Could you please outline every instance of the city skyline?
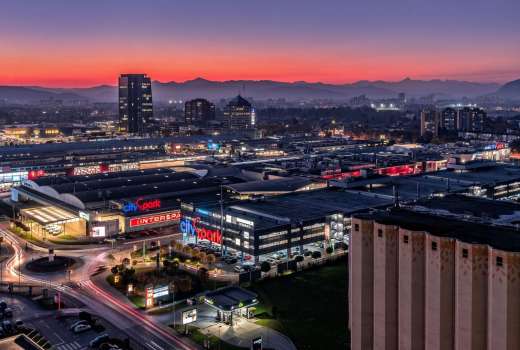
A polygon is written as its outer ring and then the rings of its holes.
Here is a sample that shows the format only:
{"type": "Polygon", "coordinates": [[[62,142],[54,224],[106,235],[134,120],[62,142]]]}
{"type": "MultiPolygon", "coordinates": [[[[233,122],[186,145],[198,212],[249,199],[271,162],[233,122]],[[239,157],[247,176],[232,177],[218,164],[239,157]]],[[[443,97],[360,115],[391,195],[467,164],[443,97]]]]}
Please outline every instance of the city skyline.
{"type": "Polygon", "coordinates": [[[350,83],[361,80],[379,80],[398,81],[409,76],[415,79],[443,79],[501,83],[520,78],[518,30],[515,23],[520,4],[512,0],[492,1],[460,1],[455,4],[444,1],[428,1],[388,3],[379,0],[361,4],[352,4],[334,0],[317,3],[307,1],[299,2],[297,7],[289,1],[237,4],[232,1],[184,3],[161,1],[143,4],[131,1],[92,2],[73,4],[60,0],[51,0],[43,4],[36,1],[8,3],[0,16],[0,40],[4,49],[0,63],[3,67],[0,81],[1,85],[38,85],[54,87],[84,87],[104,84],[115,85],[118,74],[135,71],[145,72],[156,81],[185,81],[201,76],[210,80],[263,80],[350,83]]]}

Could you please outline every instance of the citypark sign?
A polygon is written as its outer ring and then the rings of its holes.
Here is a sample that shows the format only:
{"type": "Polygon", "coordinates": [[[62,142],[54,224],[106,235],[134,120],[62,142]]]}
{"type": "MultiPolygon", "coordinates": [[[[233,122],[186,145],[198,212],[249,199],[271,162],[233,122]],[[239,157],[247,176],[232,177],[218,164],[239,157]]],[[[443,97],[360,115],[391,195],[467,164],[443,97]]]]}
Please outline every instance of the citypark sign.
{"type": "Polygon", "coordinates": [[[180,229],[182,233],[187,235],[196,236],[198,240],[207,240],[214,243],[218,244],[222,244],[222,234],[220,230],[206,229],[208,228],[201,227],[199,222],[201,218],[195,218],[191,219],[185,217],[180,220],[180,229]]]}
{"type": "Polygon", "coordinates": [[[161,208],[161,200],[159,199],[149,200],[145,200],[141,198],[140,198],[133,202],[126,202],[122,209],[123,213],[143,212],[155,209],[157,209],[161,208]]]}

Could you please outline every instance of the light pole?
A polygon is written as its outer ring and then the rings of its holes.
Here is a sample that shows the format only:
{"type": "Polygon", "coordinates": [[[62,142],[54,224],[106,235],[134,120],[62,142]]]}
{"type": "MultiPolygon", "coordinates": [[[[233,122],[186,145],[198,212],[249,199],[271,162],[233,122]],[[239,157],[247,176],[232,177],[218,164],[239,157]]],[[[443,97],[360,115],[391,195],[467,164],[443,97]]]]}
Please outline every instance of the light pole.
{"type": "Polygon", "coordinates": [[[19,272],[18,270],[19,280],[19,288],[21,285],[21,267],[20,258],[21,254],[20,253],[16,254],[18,255],[18,268],[19,272]]]}
{"type": "Polygon", "coordinates": [[[176,321],[175,308],[174,291],[172,294],[172,305],[173,321],[173,329],[175,330],[176,325],[176,321]]]}
{"type": "Polygon", "coordinates": [[[219,350],[221,349],[222,340],[221,337],[221,331],[222,325],[219,325],[219,350]]]}

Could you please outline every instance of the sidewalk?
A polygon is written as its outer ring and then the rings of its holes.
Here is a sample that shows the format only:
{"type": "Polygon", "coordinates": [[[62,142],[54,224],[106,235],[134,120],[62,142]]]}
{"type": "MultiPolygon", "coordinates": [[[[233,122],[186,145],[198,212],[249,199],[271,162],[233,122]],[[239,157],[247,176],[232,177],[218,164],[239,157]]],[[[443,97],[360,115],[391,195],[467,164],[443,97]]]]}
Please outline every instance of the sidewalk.
{"type": "Polygon", "coordinates": [[[262,337],[264,348],[279,350],[296,350],[295,346],[289,338],[279,332],[267,327],[261,326],[254,323],[253,321],[238,317],[234,320],[235,324],[233,327],[223,324],[215,324],[205,328],[200,328],[201,332],[219,337],[219,332],[222,340],[226,342],[239,347],[250,348],[252,340],[259,337],[262,337]]]}

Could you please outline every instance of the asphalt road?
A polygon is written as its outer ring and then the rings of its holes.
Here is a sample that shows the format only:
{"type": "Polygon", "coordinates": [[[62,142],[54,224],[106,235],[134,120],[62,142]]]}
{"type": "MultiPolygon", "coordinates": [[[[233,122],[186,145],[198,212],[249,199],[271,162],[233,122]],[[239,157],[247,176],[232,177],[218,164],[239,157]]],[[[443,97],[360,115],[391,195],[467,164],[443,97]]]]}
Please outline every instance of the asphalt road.
{"type": "MultiPolygon", "coordinates": [[[[84,256],[88,254],[88,258],[81,271],[77,273],[75,280],[80,283],[74,288],[65,285],[56,280],[50,281],[27,271],[22,270],[22,281],[30,283],[48,283],[52,288],[81,302],[91,310],[93,314],[99,315],[117,327],[129,337],[134,349],[169,350],[181,349],[186,350],[201,348],[187,340],[176,336],[166,327],[155,322],[131,306],[119,299],[117,291],[108,292],[95,285],[90,279],[89,274],[103,255],[108,253],[111,249],[106,249],[102,252],[96,248],[95,252],[82,250],[74,252],[67,250],[67,255],[79,254],[84,256]]],[[[10,242],[15,250],[15,255],[6,262],[6,269],[10,274],[10,278],[15,281],[19,278],[18,265],[18,260],[23,264],[30,256],[23,248],[26,244],[8,231],[1,231],[6,241],[10,242]]],[[[66,350],[77,350],[75,349],[62,349],[66,350]]],[[[64,251],[61,255],[65,255],[64,251]]]]}

